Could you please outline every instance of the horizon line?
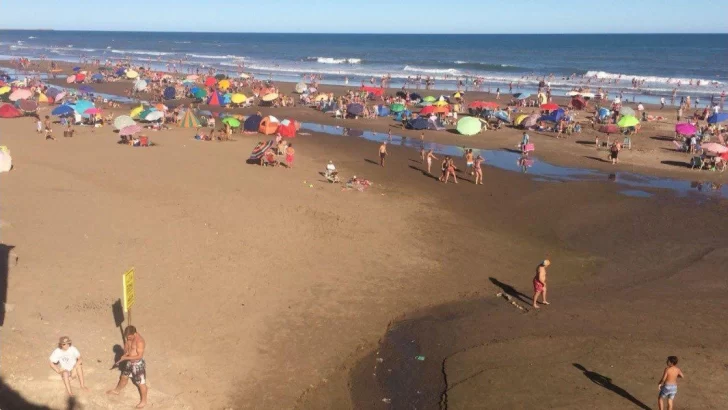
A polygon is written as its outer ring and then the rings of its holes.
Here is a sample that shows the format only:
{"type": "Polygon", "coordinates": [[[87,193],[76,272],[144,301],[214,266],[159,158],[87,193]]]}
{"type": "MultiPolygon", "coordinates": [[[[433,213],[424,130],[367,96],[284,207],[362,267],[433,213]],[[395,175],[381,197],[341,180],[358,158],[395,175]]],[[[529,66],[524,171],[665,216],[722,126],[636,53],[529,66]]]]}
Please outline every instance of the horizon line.
{"type": "Polygon", "coordinates": [[[168,33],[191,34],[303,34],[328,35],[442,35],[474,36],[479,35],[502,35],[515,36],[538,35],[649,35],[686,35],[690,36],[701,35],[726,35],[728,32],[697,32],[693,31],[689,32],[612,32],[608,33],[590,32],[543,33],[444,33],[440,32],[424,33],[382,32],[304,32],[296,31],[274,32],[267,32],[263,31],[253,32],[213,31],[190,31],[142,30],[108,29],[104,30],[96,29],[64,29],[42,28],[0,28],[0,31],[45,31],[68,32],[114,32],[137,33],[168,33]]]}

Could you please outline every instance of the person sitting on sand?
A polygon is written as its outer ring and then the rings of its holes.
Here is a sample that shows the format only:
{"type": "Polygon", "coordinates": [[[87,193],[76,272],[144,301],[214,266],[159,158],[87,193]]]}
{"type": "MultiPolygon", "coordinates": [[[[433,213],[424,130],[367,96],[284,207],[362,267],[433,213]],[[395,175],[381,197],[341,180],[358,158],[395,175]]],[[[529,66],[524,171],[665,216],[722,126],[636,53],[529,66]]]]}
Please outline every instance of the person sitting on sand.
{"type": "Polygon", "coordinates": [[[664,401],[667,400],[667,409],[672,410],[674,399],[677,393],[677,378],[684,378],[683,372],[677,367],[678,359],[676,356],[668,356],[666,363],[667,367],[664,369],[663,374],[658,385],[659,392],[658,397],[658,409],[663,410],[664,401]]]}
{"type": "Polygon", "coordinates": [[[546,268],[550,265],[550,260],[547,259],[538,265],[536,274],[533,280],[534,295],[532,301],[532,306],[537,309],[540,308],[537,301],[539,295],[542,295],[542,304],[549,305],[550,303],[546,300],[547,294],[546,280],[547,274],[546,268]]]}
{"type": "Polygon", "coordinates": [[[65,336],[60,338],[57,348],[52,353],[49,358],[50,362],[50,367],[57,373],[61,375],[67,392],[69,396],[73,396],[70,381],[77,377],[80,382],[81,390],[89,390],[85,385],[83,372],[81,355],[78,349],[72,345],[72,340],[65,336]]]}

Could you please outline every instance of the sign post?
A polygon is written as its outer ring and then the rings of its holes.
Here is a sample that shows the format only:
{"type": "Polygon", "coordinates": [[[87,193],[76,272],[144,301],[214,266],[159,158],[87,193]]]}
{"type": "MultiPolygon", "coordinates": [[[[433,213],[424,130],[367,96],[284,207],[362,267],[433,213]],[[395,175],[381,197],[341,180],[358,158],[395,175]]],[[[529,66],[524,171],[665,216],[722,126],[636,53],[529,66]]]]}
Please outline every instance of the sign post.
{"type": "Polygon", "coordinates": [[[128,313],[128,317],[127,324],[131,326],[131,308],[135,302],[135,298],[134,275],[136,269],[132,268],[125,272],[122,277],[123,285],[123,309],[125,313],[128,313]]]}

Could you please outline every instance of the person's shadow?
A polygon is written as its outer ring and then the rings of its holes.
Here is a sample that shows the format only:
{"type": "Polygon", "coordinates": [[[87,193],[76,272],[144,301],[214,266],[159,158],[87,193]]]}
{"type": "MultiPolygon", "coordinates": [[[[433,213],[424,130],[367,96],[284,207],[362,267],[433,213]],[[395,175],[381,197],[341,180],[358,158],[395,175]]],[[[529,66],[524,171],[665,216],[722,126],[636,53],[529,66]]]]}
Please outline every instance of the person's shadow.
{"type": "Polygon", "coordinates": [[[612,383],[612,379],[595,372],[588,370],[578,363],[573,363],[573,366],[583,372],[584,376],[591,380],[594,383],[617,394],[630,401],[641,409],[648,410],[652,409],[633,396],[628,392],[622,388],[612,383]]]}
{"type": "Polygon", "coordinates": [[[528,296],[515,289],[514,287],[508,284],[501,282],[493,277],[489,277],[490,281],[496,286],[500,288],[504,293],[525,303],[529,305],[532,303],[528,296]]]}

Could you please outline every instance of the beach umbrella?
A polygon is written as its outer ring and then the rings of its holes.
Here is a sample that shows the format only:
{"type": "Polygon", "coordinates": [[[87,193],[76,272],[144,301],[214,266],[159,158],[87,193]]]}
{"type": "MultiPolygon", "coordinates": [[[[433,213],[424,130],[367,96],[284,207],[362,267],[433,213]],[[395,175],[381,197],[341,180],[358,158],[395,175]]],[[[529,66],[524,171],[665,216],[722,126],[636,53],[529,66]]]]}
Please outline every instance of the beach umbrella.
{"type": "Polygon", "coordinates": [[[58,94],[53,98],[53,101],[57,103],[62,100],[64,99],[67,94],[66,92],[62,92],[58,94]]]}
{"type": "Polygon", "coordinates": [[[433,104],[434,106],[439,107],[449,106],[449,103],[447,101],[443,100],[439,100],[433,104]]]}
{"type": "Polygon", "coordinates": [[[529,98],[532,95],[529,93],[515,93],[517,94],[513,94],[513,95],[515,98],[520,100],[529,98]]]}
{"type": "Polygon", "coordinates": [[[70,84],[75,82],[76,81],[76,77],[75,75],[71,75],[66,78],[66,83],[70,84]]]}
{"type": "Polygon", "coordinates": [[[134,79],[138,77],[139,75],[139,73],[133,70],[127,70],[125,74],[126,74],[126,77],[130,79],[134,79]]]}
{"type": "Polygon", "coordinates": [[[506,122],[510,122],[508,114],[504,111],[498,111],[496,112],[495,112],[494,116],[500,120],[506,122]]]}
{"type": "Polygon", "coordinates": [[[308,90],[309,93],[313,93],[317,92],[317,88],[313,87],[309,87],[308,90]]]}
{"type": "Polygon", "coordinates": [[[326,94],[321,94],[314,98],[314,101],[318,102],[320,101],[324,101],[328,100],[328,95],[326,94]]]}
{"type": "Polygon", "coordinates": [[[710,124],[714,124],[722,122],[728,120],[728,113],[716,113],[708,117],[707,122],[710,124]]]}
{"type": "Polygon", "coordinates": [[[4,86],[0,87],[0,95],[3,95],[9,93],[11,91],[11,87],[9,86],[4,86]]]}
{"type": "Polygon", "coordinates": [[[31,100],[19,100],[18,103],[18,108],[23,111],[27,113],[35,112],[37,110],[38,106],[36,102],[31,100]]]}
{"type": "Polygon", "coordinates": [[[364,108],[362,104],[354,103],[352,103],[347,106],[347,113],[353,115],[357,116],[362,114],[364,108]]]}
{"type": "Polygon", "coordinates": [[[706,152],[711,152],[715,153],[720,154],[727,152],[728,152],[728,147],[725,146],[718,143],[707,143],[701,144],[701,148],[706,152]]]}
{"type": "Polygon", "coordinates": [[[675,127],[675,132],[681,135],[694,135],[697,131],[698,130],[696,126],[692,124],[688,123],[677,123],[675,127]]]}
{"type": "Polygon", "coordinates": [[[622,107],[619,112],[621,115],[626,116],[634,116],[635,114],[635,110],[629,107],[622,107]]]}
{"type": "Polygon", "coordinates": [[[456,128],[459,133],[466,136],[474,135],[481,131],[482,126],[480,120],[474,117],[462,117],[458,122],[456,128]]]}
{"type": "Polygon", "coordinates": [[[141,112],[145,109],[143,105],[141,105],[139,106],[134,108],[130,111],[130,115],[132,118],[137,117],[138,117],[141,112]]]}
{"type": "Polygon", "coordinates": [[[123,115],[122,115],[117,117],[114,120],[113,125],[115,129],[120,130],[129,126],[137,124],[136,123],[131,116],[123,115]]]}
{"type": "Polygon", "coordinates": [[[182,128],[198,128],[200,127],[200,123],[196,116],[192,113],[192,110],[187,110],[182,120],[181,125],[182,128]]]}
{"type": "Polygon", "coordinates": [[[103,111],[101,109],[94,107],[90,108],[89,108],[84,111],[83,110],[83,114],[92,115],[99,114],[103,111]]]}
{"type": "Polygon", "coordinates": [[[37,98],[38,103],[47,103],[50,101],[47,95],[40,92],[37,98]]]}
{"type": "Polygon", "coordinates": [[[175,99],[176,95],[176,90],[174,87],[170,86],[164,89],[163,94],[164,98],[168,100],[175,99]]]}
{"type": "Polygon", "coordinates": [[[94,105],[91,101],[85,100],[79,100],[74,104],[72,105],[75,111],[80,114],[84,113],[84,111],[95,106],[94,105]]]}
{"type": "Polygon", "coordinates": [[[82,68],[77,66],[72,69],[74,72],[77,72],[81,70],[81,69],[82,68]]]}
{"type": "Polygon", "coordinates": [[[74,110],[74,108],[68,105],[61,105],[52,110],[51,114],[55,116],[64,116],[73,114],[74,110]]]}
{"type": "Polygon", "coordinates": [[[210,87],[211,87],[217,83],[217,81],[214,77],[210,76],[209,76],[205,79],[204,84],[205,86],[210,87]]]}
{"type": "Polygon", "coordinates": [[[119,77],[123,76],[126,72],[126,69],[124,68],[119,68],[115,73],[116,76],[119,77]]]}
{"type": "Polygon", "coordinates": [[[211,111],[207,110],[198,110],[196,113],[196,115],[200,116],[204,116],[209,117],[213,115],[213,114],[211,111]]]}
{"type": "Polygon", "coordinates": [[[430,102],[435,102],[437,99],[433,96],[427,96],[425,97],[424,97],[423,101],[430,102]]]}
{"type": "Polygon", "coordinates": [[[90,93],[94,92],[94,90],[91,86],[85,85],[83,85],[79,87],[79,90],[83,93],[90,93]]]}
{"type": "Polygon", "coordinates": [[[9,172],[13,167],[12,162],[12,158],[10,152],[6,146],[0,146],[0,172],[9,172]]]}
{"type": "Polygon", "coordinates": [[[195,84],[196,83],[190,80],[184,80],[182,83],[184,86],[189,87],[195,84]]]}
{"type": "Polygon", "coordinates": [[[233,128],[236,128],[240,126],[241,124],[239,120],[233,117],[227,117],[222,120],[223,123],[228,125],[233,128]]]}
{"type": "Polygon", "coordinates": [[[302,94],[307,90],[307,85],[303,82],[299,82],[295,87],[295,92],[302,94]]]}
{"type": "Polygon", "coordinates": [[[639,120],[636,117],[632,116],[624,116],[618,121],[617,125],[621,128],[629,127],[633,127],[639,124],[639,120]]]}
{"type": "Polygon", "coordinates": [[[539,105],[541,110],[550,111],[557,110],[559,107],[559,105],[555,103],[548,103],[546,104],[539,105]]]}
{"type": "Polygon", "coordinates": [[[460,92],[456,92],[452,94],[453,98],[457,99],[461,99],[462,97],[462,93],[460,92]]]}
{"type": "Polygon", "coordinates": [[[422,98],[420,94],[415,93],[411,93],[409,96],[410,100],[421,100],[422,98]]]}
{"type": "Polygon", "coordinates": [[[229,88],[231,84],[230,85],[230,81],[226,79],[223,79],[219,81],[218,86],[220,89],[225,90],[229,88]]]}
{"type": "Polygon", "coordinates": [[[29,98],[32,96],[32,92],[28,89],[16,89],[11,93],[9,97],[10,101],[16,101],[29,98]]]}
{"type": "Polygon", "coordinates": [[[61,93],[61,90],[54,88],[49,88],[45,93],[48,97],[52,98],[56,98],[57,95],[61,93]]]}
{"type": "Polygon", "coordinates": [[[168,109],[168,107],[161,103],[158,103],[153,107],[159,111],[167,111],[168,109]]]}
{"type": "Polygon", "coordinates": [[[395,103],[396,104],[391,104],[389,108],[390,108],[391,112],[396,113],[397,113],[401,112],[405,110],[405,106],[403,104],[395,103]]]}
{"type": "Polygon", "coordinates": [[[145,120],[150,122],[155,121],[161,120],[164,116],[164,112],[155,110],[151,112],[150,112],[143,117],[145,120]]]}
{"type": "Polygon", "coordinates": [[[475,101],[468,104],[469,109],[470,108],[491,109],[495,109],[499,106],[497,103],[493,102],[477,101],[475,101]]]}
{"type": "Polygon", "coordinates": [[[147,107],[147,108],[137,114],[137,117],[140,119],[145,119],[147,115],[148,115],[153,112],[154,112],[158,111],[154,108],[152,107],[147,107]]]}
{"type": "Polygon", "coordinates": [[[450,112],[450,107],[449,105],[445,105],[443,106],[438,106],[434,108],[434,112],[438,114],[446,114],[450,112]]]}
{"type": "Polygon", "coordinates": [[[228,105],[232,102],[231,101],[232,94],[228,92],[229,93],[224,94],[222,104],[224,105],[228,105]]]}
{"type": "Polygon", "coordinates": [[[522,114],[517,116],[513,123],[514,125],[519,126],[523,120],[524,120],[529,116],[526,114],[522,114]]]}
{"type": "Polygon", "coordinates": [[[75,75],[75,81],[78,83],[80,83],[84,81],[86,77],[86,73],[85,75],[84,72],[82,72],[75,75]]]}
{"type": "Polygon", "coordinates": [[[598,114],[599,118],[604,118],[610,115],[610,110],[606,108],[603,107],[598,110],[598,114]]]}
{"type": "Polygon", "coordinates": [[[186,76],[186,80],[193,81],[193,82],[199,78],[199,76],[197,75],[191,74],[186,76]]]}
{"type": "Polygon", "coordinates": [[[426,101],[422,101],[418,104],[416,105],[423,107],[431,106],[432,104],[432,102],[426,101]]]}
{"type": "Polygon", "coordinates": [[[0,118],[14,118],[19,117],[23,115],[17,108],[10,104],[5,104],[1,106],[0,107],[0,118]]]}
{"type": "Polygon", "coordinates": [[[606,124],[608,125],[604,125],[600,126],[599,131],[603,133],[609,134],[618,133],[619,131],[619,127],[615,124],[606,124]]]}
{"type": "Polygon", "coordinates": [[[147,81],[140,79],[138,79],[134,82],[133,87],[135,91],[142,91],[146,89],[148,84],[147,85],[147,81]]]}
{"type": "Polygon", "coordinates": [[[259,160],[265,155],[265,152],[272,148],[272,147],[274,143],[273,139],[255,147],[250,156],[249,159],[254,161],[259,160]]]}
{"type": "Polygon", "coordinates": [[[231,96],[231,102],[236,104],[240,104],[244,103],[247,99],[245,95],[244,94],[236,93],[231,96]]]}
{"type": "Polygon", "coordinates": [[[261,120],[262,122],[262,117],[258,115],[252,115],[245,119],[243,126],[245,131],[253,132],[257,131],[260,125],[261,120]]]}
{"type": "Polygon", "coordinates": [[[119,130],[119,134],[125,136],[132,135],[134,134],[142,131],[142,127],[137,124],[133,124],[124,127],[119,130]]]}
{"type": "Polygon", "coordinates": [[[268,94],[267,94],[260,99],[263,101],[270,102],[275,100],[278,98],[278,94],[274,93],[270,93],[268,94]]]}
{"type": "Polygon", "coordinates": [[[198,88],[193,92],[193,96],[198,99],[202,99],[206,97],[207,95],[207,91],[203,89],[198,88]]]}
{"type": "Polygon", "coordinates": [[[93,75],[92,74],[91,79],[95,81],[100,82],[104,79],[103,75],[99,73],[97,73],[93,75]]]}
{"type": "Polygon", "coordinates": [[[529,128],[535,126],[540,118],[540,116],[538,113],[535,113],[531,114],[526,118],[522,120],[520,125],[524,127],[525,128],[529,128]]]}

